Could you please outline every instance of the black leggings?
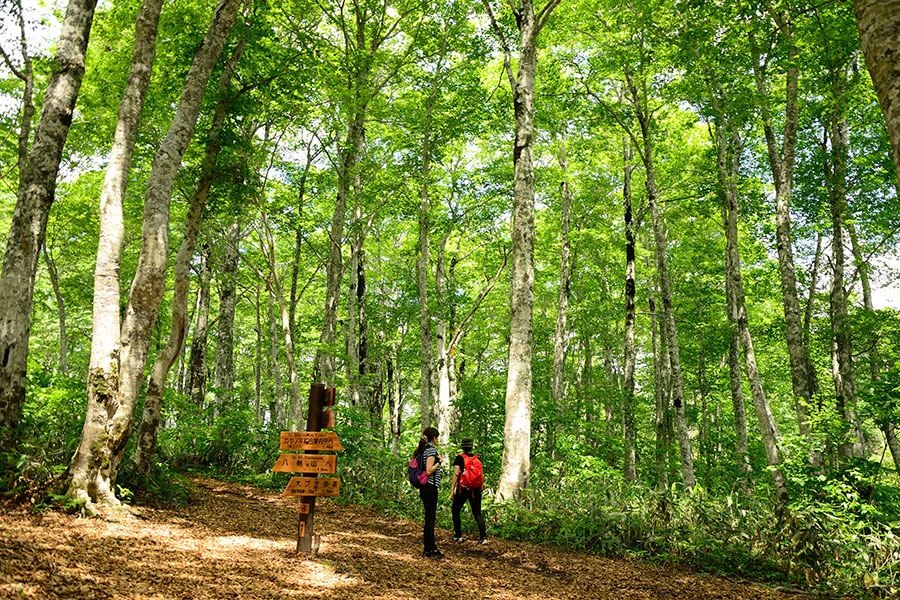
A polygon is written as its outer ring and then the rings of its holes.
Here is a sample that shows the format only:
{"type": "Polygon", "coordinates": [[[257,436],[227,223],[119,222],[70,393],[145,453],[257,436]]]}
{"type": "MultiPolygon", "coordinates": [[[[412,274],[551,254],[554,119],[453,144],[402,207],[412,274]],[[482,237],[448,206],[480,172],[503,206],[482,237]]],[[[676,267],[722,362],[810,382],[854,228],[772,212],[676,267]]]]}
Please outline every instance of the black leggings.
{"type": "Polygon", "coordinates": [[[478,527],[481,539],[486,539],[486,529],[484,520],[481,511],[482,488],[470,489],[459,486],[452,503],[452,516],[455,534],[455,537],[461,537],[461,510],[464,504],[469,501],[472,513],[478,527]]]}
{"type": "Polygon", "coordinates": [[[420,497],[423,503],[425,520],[424,525],[424,551],[428,552],[437,550],[434,531],[436,519],[436,514],[438,499],[438,494],[437,487],[430,484],[425,484],[420,490],[420,497]]]}

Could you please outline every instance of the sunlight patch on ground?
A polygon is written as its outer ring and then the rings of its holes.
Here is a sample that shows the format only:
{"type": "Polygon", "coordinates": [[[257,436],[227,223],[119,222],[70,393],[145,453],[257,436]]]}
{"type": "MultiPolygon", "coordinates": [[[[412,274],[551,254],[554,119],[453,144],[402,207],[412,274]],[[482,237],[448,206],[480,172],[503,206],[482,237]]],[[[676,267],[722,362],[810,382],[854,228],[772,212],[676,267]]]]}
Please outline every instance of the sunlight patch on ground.
{"type": "Polygon", "coordinates": [[[224,548],[247,548],[257,550],[280,550],[285,543],[272,540],[246,536],[223,536],[214,538],[212,543],[224,548]]]}

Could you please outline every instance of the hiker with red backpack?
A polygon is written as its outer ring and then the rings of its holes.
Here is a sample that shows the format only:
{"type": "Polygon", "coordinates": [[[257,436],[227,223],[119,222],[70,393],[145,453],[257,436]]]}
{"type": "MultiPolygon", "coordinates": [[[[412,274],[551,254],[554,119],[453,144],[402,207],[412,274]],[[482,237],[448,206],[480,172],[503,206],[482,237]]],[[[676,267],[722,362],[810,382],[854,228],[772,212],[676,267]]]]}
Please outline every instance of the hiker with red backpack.
{"type": "Polygon", "coordinates": [[[480,544],[487,544],[485,523],[481,511],[481,504],[483,488],[483,466],[477,455],[473,453],[474,444],[472,438],[464,438],[460,445],[462,453],[457,456],[453,464],[453,473],[451,483],[452,515],[454,530],[453,541],[458,542],[463,540],[461,530],[461,510],[465,502],[469,503],[480,534],[480,544]]]}
{"type": "Polygon", "coordinates": [[[421,438],[409,466],[409,478],[411,484],[419,489],[419,494],[423,503],[425,520],[424,529],[424,547],[423,556],[440,559],[444,556],[436,546],[434,529],[435,527],[439,485],[441,481],[440,458],[435,446],[438,436],[438,430],[433,427],[426,427],[421,438]]]}

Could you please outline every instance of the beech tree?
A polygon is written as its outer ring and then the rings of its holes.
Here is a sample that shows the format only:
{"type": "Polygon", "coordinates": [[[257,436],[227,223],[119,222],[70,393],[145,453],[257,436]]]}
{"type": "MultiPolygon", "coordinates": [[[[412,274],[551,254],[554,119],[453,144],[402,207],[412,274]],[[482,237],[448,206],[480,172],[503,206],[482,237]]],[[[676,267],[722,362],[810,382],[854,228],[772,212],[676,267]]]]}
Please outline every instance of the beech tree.
{"type": "Polygon", "coordinates": [[[527,485],[530,469],[533,319],[534,273],[534,197],[533,164],[535,85],[537,66],[537,39],[560,0],[549,0],[539,11],[531,0],[527,0],[511,5],[519,33],[519,62],[516,77],[512,71],[512,49],[495,16],[489,0],[485,0],[485,5],[504,52],[504,66],[513,96],[515,119],[515,138],[513,150],[514,184],[511,285],[510,290],[510,334],[503,463],[498,491],[501,498],[510,499],[517,497],[527,485]]]}
{"type": "Polygon", "coordinates": [[[141,252],[120,332],[114,329],[108,333],[115,339],[107,346],[119,349],[111,376],[105,377],[101,372],[88,382],[94,393],[89,393],[89,404],[80,446],[72,460],[70,485],[67,495],[84,501],[89,508],[94,502],[111,507],[121,506],[114,492],[116,478],[132,425],[133,416],[149,348],[150,332],[156,319],[164,288],[168,240],[169,212],[174,178],[191,137],[199,114],[207,81],[236,20],[241,0],[223,0],[215,9],[206,37],[198,50],[183,87],[180,101],[169,130],[157,153],[145,196],[141,252]]]}
{"type": "Polygon", "coordinates": [[[18,140],[20,173],[16,205],[9,231],[0,280],[0,452],[9,450],[15,440],[26,392],[27,365],[35,275],[46,232],[47,220],[54,201],[60,163],[85,69],[85,55],[97,0],[71,0],[68,4],[54,60],[54,68],[47,85],[39,119],[27,158],[23,160],[24,148],[27,143],[31,112],[29,108],[31,91],[30,76],[26,74],[23,116],[18,140]]]}

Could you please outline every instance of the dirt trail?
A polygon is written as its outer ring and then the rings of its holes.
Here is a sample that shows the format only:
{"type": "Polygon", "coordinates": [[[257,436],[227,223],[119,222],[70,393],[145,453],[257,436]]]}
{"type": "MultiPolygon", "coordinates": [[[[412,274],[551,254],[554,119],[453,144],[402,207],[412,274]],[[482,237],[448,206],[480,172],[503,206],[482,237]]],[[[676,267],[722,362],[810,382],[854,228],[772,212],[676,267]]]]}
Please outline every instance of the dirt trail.
{"type": "Polygon", "coordinates": [[[16,510],[0,515],[0,598],[97,599],[159,600],[164,599],[258,599],[315,598],[472,600],[477,599],[725,599],[778,599],[798,598],[754,585],[705,576],[674,567],[657,567],[641,562],[603,558],[539,545],[493,539],[484,547],[473,540],[452,544],[449,531],[439,530],[437,542],[447,557],[440,561],[421,558],[421,523],[385,516],[364,508],[321,502],[317,515],[317,531],[323,535],[318,559],[313,561],[294,556],[297,500],[254,488],[198,478],[194,503],[179,510],[142,509],[143,519],[126,518],[115,522],[50,513],[34,514],[16,510]]]}

